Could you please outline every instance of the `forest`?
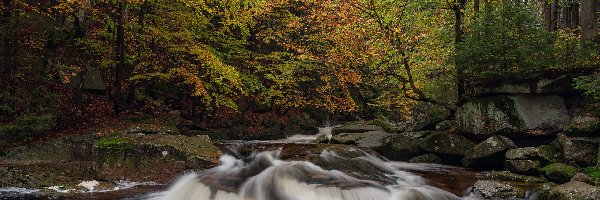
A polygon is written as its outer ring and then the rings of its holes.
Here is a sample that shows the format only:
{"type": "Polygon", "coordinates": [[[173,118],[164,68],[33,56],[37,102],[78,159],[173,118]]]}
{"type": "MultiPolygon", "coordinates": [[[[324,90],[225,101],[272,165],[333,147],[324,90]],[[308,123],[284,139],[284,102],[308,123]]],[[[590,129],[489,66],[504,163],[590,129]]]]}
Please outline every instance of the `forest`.
{"type": "MultiPolygon", "coordinates": [[[[92,1],[64,0],[43,1],[3,0],[2,5],[2,90],[0,94],[0,116],[4,124],[28,124],[33,127],[11,127],[15,129],[52,129],[63,126],[69,126],[97,115],[113,115],[132,110],[157,114],[167,109],[182,109],[188,116],[205,120],[214,119],[217,111],[237,113],[238,118],[249,112],[275,111],[281,114],[293,110],[317,110],[329,113],[342,113],[368,118],[392,116],[399,120],[408,118],[417,104],[429,104],[453,111],[466,98],[465,87],[473,83],[496,82],[505,78],[522,79],[548,74],[563,74],[597,69],[597,46],[598,24],[595,1],[535,2],[522,1],[401,1],[287,0],[273,1],[251,0],[214,1],[180,0],[96,0],[92,1]]],[[[578,85],[593,96],[600,96],[597,77],[581,77],[578,85]]]]}
{"type": "MultiPolygon", "coordinates": [[[[561,133],[596,138],[600,128],[600,1],[594,0],[296,0],[1,0],[0,12],[0,156],[11,156],[13,149],[61,138],[96,133],[94,148],[100,148],[131,140],[116,137],[123,126],[157,120],[145,133],[176,129],[175,133],[188,136],[209,135],[212,140],[255,139],[280,139],[298,133],[316,134],[321,127],[366,120],[390,133],[416,132],[435,129],[437,123],[455,119],[449,135],[463,135],[476,144],[491,136],[511,138],[520,147],[530,146],[530,138],[544,135],[544,140],[559,138],[561,133]],[[582,109],[584,119],[591,119],[591,129],[572,131],[571,121],[555,117],[550,121],[529,122],[553,113],[553,104],[540,103],[542,111],[525,110],[535,116],[513,123],[512,116],[524,115],[517,100],[526,95],[528,105],[537,105],[539,95],[550,98],[559,97],[567,107],[556,112],[575,120],[582,109]],[[490,100],[500,110],[519,110],[505,113],[511,127],[489,128],[503,125],[494,118],[491,110],[483,111],[484,123],[471,116],[471,104],[490,100]],[[479,122],[489,127],[477,128],[479,122]],[[512,108],[507,102],[517,101],[512,108]]],[[[468,153],[433,152],[441,155],[442,163],[480,169],[490,168],[471,163],[468,153]]],[[[576,167],[581,171],[592,165],[579,160],[568,161],[568,153],[563,151],[560,161],[576,167]]],[[[590,176],[600,182],[600,167],[588,169],[590,176]]],[[[338,143],[358,145],[360,141],[344,142],[338,139],[338,143]]],[[[431,152],[425,144],[417,152],[431,152]]],[[[598,155],[598,143],[594,142],[594,152],[598,155]]]]}

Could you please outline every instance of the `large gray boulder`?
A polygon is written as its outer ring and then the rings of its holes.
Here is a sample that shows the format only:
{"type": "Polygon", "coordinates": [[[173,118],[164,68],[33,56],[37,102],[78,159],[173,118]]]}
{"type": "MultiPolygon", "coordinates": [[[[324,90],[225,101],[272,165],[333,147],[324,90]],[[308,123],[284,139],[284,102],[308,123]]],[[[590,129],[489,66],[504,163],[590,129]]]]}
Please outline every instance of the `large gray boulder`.
{"type": "Polygon", "coordinates": [[[569,162],[573,162],[583,166],[588,166],[595,165],[597,161],[599,145],[596,141],[591,140],[587,138],[570,138],[563,134],[561,134],[557,140],[564,155],[564,159],[569,162]]]}
{"type": "Polygon", "coordinates": [[[563,130],[570,120],[563,98],[557,95],[545,96],[519,95],[504,95],[474,99],[462,105],[457,112],[457,117],[460,131],[470,134],[488,136],[500,134],[525,135],[535,135],[556,133],[563,130]]]}
{"type": "Polygon", "coordinates": [[[548,162],[552,160],[554,157],[554,151],[553,153],[549,146],[541,146],[539,147],[528,147],[513,149],[508,150],[505,155],[505,158],[509,160],[539,160],[544,162],[548,162]]]}
{"type": "Polygon", "coordinates": [[[600,188],[582,182],[576,181],[572,181],[570,182],[556,186],[550,189],[547,199],[575,200],[595,200],[600,199],[600,188]]]}
{"type": "Polygon", "coordinates": [[[504,162],[506,169],[510,171],[515,173],[522,174],[535,175],[540,173],[540,169],[541,165],[539,161],[525,160],[508,160],[504,162]]]}
{"type": "Polygon", "coordinates": [[[425,137],[421,143],[421,148],[429,152],[459,156],[465,156],[468,150],[475,146],[474,142],[468,139],[463,136],[446,132],[440,132],[435,132],[425,137]]]}
{"type": "Polygon", "coordinates": [[[368,131],[370,132],[352,133],[343,133],[331,136],[330,143],[337,144],[342,144],[355,145],[359,147],[364,147],[375,148],[383,146],[385,138],[392,135],[383,131],[368,131]]]}
{"type": "Polygon", "coordinates": [[[407,161],[412,158],[419,155],[423,152],[420,145],[420,140],[415,133],[415,135],[412,135],[409,133],[403,133],[401,134],[396,134],[390,135],[385,138],[381,147],[374,148],[376,151],[387,158],[394,160],[403,161],[407,161]]]}
{"type": "Polygon", "coordinates": [[[471,149],[467,152],[465,158],[463,158],[462,162],[465,167],[490,168],[502,166],[502,162],[506,152],[511,149],[517,148],[514,142],[508,138],[503,136],[492,136],[486,140],[476,145],[471,149]]]}

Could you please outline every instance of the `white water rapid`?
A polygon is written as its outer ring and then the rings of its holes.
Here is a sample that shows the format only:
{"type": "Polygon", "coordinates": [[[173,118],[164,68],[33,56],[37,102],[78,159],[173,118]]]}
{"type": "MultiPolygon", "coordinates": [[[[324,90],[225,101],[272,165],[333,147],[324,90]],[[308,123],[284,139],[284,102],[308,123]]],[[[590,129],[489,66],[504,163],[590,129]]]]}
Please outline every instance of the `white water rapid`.
{"type": "Polygon", "coordinates": [[[332,150],[323,150],[321,154],[304,160],[283,160],[279,159],[282,150],[265,151],[253,154],[239,159],[229,155],[222,156],[220,166],[202,172],[188,174],[181,177],[167,191],[153,195],[152,199],[171,200],[333,200],[445,200],[464,199],[444,190],[428,185],[426,180],[419,176],[400,169],[414,168],[435,167],[435,165],[421,165],[398,162],[389,162],[369,155],[360,150],[349,147],[342,157],[332,150]]]}

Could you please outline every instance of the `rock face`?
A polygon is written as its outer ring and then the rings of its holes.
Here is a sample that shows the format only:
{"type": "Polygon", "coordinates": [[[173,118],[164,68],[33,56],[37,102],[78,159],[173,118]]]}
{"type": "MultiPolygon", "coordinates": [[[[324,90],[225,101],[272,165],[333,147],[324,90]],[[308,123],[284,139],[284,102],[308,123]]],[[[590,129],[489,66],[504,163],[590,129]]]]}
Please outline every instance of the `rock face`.
{"type": "Polygon", "coordinates": [[[503,136],[493,136],[482,142],[476,145],[466,153],[466,157],[462,161],[463,165],[467,167],[488,168],[496,168],[502,165],[502,161],[505,155],[506,151],[517,148],[514,142],[508,138],[503,136]]]}
{"type": "Polygon", "coordinates": [[[547,177],[551,180],[559,183],[563,183],[567,182],[577,174],[577,169],[574,167],[561,163],[555,163],[545,167],[542,169],[545,173],[547,177]]]}
{"type": "Polygon", "coordinates": [[[368,131],[370,132],[352,133],[343,133],[332,136],[330,142],[336,144],[346,144],[355,145],[359,147],[379,147],[383,146],[385,137],[392,135],[382,131],[368,131]]]}
{"type": "Polygon", "coordinates": [[[553,187],[549,192],[548,196],[540,199],[546,199],[551,200],[549,199],[580,200],[595,200],[600,199],[600,188],[582,182],[576,181],[572,181],[567,183],[553,187]]]}
{"type": "Polygon", "coordinates": [[[490,97],[475,99],[463,104],[457,113],[457,117],[460,131],[474,135],[479,135],[488,136],[500,134],[525,135],[532,135],[556,133],[562,130],[570,120],[567,111],[564,101],[561,97],[556,95],[546,96],[518,95],[503,95],[490,97]]]}
{"type": "Polygon", "coordinates": [[[421,144],[421,148],[429,152],[444,154],[459,156],[465,156],[468,150],[475,146],[474,142],[468,139],[463,136],[446,132],[434,132],[423,139],[421,144]]]}
{"type": "Polygon", "coordinates": [[[396,134],[390,135],[385,138],[381,147],[375,148],[376,151],[387,158],[394,160],[402,161],[406,161],[416,156],[420,155],[423,151],[420,145],[420,139],[408,133],[404,133],[402,134],[396,134]]]}

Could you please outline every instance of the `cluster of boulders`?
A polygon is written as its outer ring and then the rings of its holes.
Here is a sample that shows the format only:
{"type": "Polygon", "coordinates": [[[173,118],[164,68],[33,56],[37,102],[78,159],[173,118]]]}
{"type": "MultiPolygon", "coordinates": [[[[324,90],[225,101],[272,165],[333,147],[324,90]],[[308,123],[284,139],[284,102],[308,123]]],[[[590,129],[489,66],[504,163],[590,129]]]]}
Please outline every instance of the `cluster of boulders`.
{"type": "MultiPolygon", "coordinates": [[[[536,180],[529,190],[540,191],[541,198],[560,199],[600,199],[600,173],[599,153],[600,135],[600,117],[592,113],[595,109],[588,109],[591,103],[568,87],[561,87],[562,78],[554,80],[542,80],[525,83],[507,84],[491,88],[471,91],[472,98],[460,106],[454,120],[440,122],[435,126],[419,126],[428,128],[389,133],[366,122],[343,126],[333,130],[331,142],[349,144],[373,148],[386,157],[394,160],[458,165],[481,170],[497,170],[512,174],[510,179],[536,180]],[[585,188],[586,192],[569,193],[576,187],[585,188]],[[548,186],[544,182],[560,184],[548,186]]],[[[479,192],[478,198],[488,198],[487,191],[481,193],[482,188],[505,188],[514,187],[509,184],[505,176],[491,176],[490,180],[474,185],[475,193],[479,192]],[[503,187],[496,187],[499,183],[503,187]]],[[[515,193],[514,198],[524,198],[526,193],[515,189],[515,193]]],[[[493,198],[504,197],[503,195],[493,196],[493,198]]]]}

